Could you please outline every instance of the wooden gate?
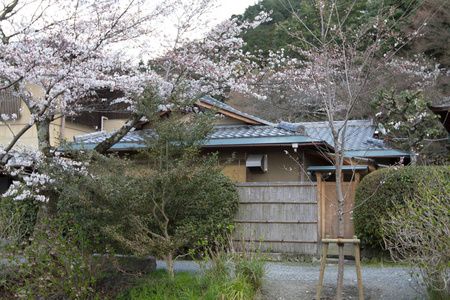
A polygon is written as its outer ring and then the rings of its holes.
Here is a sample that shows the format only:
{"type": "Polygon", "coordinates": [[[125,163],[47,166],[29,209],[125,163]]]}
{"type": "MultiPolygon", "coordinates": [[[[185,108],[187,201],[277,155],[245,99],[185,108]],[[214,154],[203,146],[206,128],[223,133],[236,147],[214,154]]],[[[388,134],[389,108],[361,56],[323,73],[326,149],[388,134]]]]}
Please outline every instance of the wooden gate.
{"type": "Polygon", "coordinates": [[[237,183],[240,198],[239,211],[236,219],[236,223],[241,225],[237,228],[241,230],[245,239],[256,239],[263,238],[266,246],[271,248],[271,253],[287,253],[318,254],[318,249],[319,231],[318,226],[319,210],[317,192],[317,183],[312,183],[283,182],[285,183],[237,183]]]}
{"type": "MultiPolygon", "coordinates": [[[[321,237],[323,238],[327,235],[333,238],[338,238],[337,219],[337,207],[336,186],[336,182],[324,182],[320,185],[321,189],[320,195],[321,197],[321,218],[322,222],[321,227],[321,237]]],[[[350,239],[354,236],[353,213],[353,207],[356,184],[347,182],[344,182],[342,186],[343,191],[346,196],[344,200],[344,210],[345,214],[343,215],[344,223],[344,238],[350,239]]]]}
{"type": "MultiPolygon", "coordinates": [[[[320,222],[319,226],[320,230],[319,236],[319,240],[328,235],[332,238],[338,238],[337,217],[337,210],[336,182],[326,182],[322,180],[321,174],[317,171],[316,175],[317,179],[318,201],[320,206],[319,210],[320,214],[319,218],[320,222]]],[[[353,216],[354,201],[356,188],[360,180],[360,175],[357,171],[354,175],[354,180],[351,182],[342,182],[342,189],[344,196],[344,213],[343,217],[344,223],[344,237],[342,238],[351,239],[355,235],[354,231],[353,216]]],[[[346,245],[344,254],[352,256],[354,255],[354,249],[352,245],[346,245]]],[[[330,244],[328,253],[332,255],[337,255],[338,249],[335,244],[330,244]]]]}

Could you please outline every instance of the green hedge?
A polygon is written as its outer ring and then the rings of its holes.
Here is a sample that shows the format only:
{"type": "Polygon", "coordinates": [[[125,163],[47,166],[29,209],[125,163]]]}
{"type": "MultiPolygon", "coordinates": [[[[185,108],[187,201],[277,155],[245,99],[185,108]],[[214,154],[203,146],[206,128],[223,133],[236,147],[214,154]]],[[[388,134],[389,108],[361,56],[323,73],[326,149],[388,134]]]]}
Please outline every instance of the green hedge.
{"type": "Polygon", "coordinates": [[[109,226],[119,226],[123,235],[130,238],[134,237],[137,229],[133,224],[134,216],[139,216],[148,227],[159,234],[164,234],[160,230],[162,215],[158,213],[159,219],[154,217],[152,211],[154,207],[153,202],[162,203],[161,197],[165,197],[164,213],[170,220],[168,225],[169,233],[172,237],[183,235],[187,248],[193,248],[199,240],[210,239],[215,235],[219,225],[224,228],[233,223],[238,207],[238,194],[235,186],[229,178],[222,174],[215,156],[206,161],[199,158],[196,166],[188,166],[160,171],[151,170],[131,161],[117,158],[98,157],[96,162],[91,163],[91,168],[95,170],[97,176],[92,177],[81,174],[66,176],[62,172],[59,176],[60,180],[54,182],[54,189],[58,195],[58,215],[63,216],[68,232],[76,227],[90,237],[91,247],[101,248],[107,245],[112,245],[114,249],[122,254],[128,254],[130,250],[123,247],[106,234],[104,229],[109,226]]]}
{"type": "Polygon", "coordinates": [[[26,198],[22,200],[15,200],[10,196],[6,197],[0,199],[0,239],[18,239],[19,242],[26,239],[31,236],[35,225],[38,211],[38,205],[37,201],[31,198],[26,198]]]}
{"type": "Polygon", "coordinates": [[[450,177],[450,166],[431,167],[412,166],[406,167],[393,167],[379,170],[368,175],[363,178],[356,191],[355,199],[354,222],[355,234],[361,239],[363,244],[378,248],[383,245],[383,240],[381,235],[380,220],[387,217],[387,212],[402,204],[405,197],[411,198],[418,190],[421,182],[426,185],[433,185],[432,177],[433,171],[444,174],[444,177],[450,177]]]}

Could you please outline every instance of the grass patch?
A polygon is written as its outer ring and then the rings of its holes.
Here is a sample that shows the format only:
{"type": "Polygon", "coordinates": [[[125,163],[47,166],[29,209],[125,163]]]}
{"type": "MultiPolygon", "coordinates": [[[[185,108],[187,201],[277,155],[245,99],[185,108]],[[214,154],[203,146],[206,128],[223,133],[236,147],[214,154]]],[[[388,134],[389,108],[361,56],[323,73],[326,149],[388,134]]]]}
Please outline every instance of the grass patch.
{"type": "Polygon", "coordinates": [[[197,299],[207,300],[224,299],[233,299],[240,300],[256,298],[257,292],[244,276],[220,277],[213,278],[196,273],[184,272],[175,274],[174,280],[170,279],[165,270],[159,270],[152,273],[140,284],[132,288],[125,291],[118,296],[117,299],[140,299],[157,300],[180,299],[192,300],[197,299]]]}

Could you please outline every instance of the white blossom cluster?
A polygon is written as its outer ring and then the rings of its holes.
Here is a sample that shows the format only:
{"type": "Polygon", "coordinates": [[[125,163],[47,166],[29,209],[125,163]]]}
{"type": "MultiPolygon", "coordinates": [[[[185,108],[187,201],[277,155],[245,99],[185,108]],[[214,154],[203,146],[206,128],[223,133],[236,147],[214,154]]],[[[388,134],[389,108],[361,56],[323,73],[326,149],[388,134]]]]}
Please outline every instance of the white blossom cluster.
{"type": "Polygon", "coordinates": [[[13,87],[20,92],[21,96],[31,113],[30,125],[47,120],[51,120],[57,115],[73,116],[82,111],[88,111],[92,101],[103,101],[109,104],[126,103],[130,111],[136,112],[146,87],[153,86],[161,99],[169,99],[175,96],[180,99],[194,99],[205,94],[220,94],[229,89],[252,94],[251,86],[259,79],[256,70],[260,66],[240,49],[243,45],[242,32],[270,19],[268,13],[263,12],[252,21],[228,20],[217,26],[202,40],[191,40],[189,34],[195,26],[195,20],[213,4],[214,0],[192,1],[172,0],[168,1],[133,0],[127,1],[106,0],[89,1],[54,0],[40,0],[38,8],[34,6],[35,1],[29,0],[16,7],[0,21],[2,43],[0,43],[0,89],[9,89],[13,87]],[[179,16],[175,46],[168,49],[162,57],[154,60],[154,67],[138,69],[135,61],[127,55],[125,46],[150,40],[163,17],[182,11],[186,13],[179,16]],[[96,91],[106,89],[110,91],[120,91],[123,95],[114,99],[102,99],[96,91]],[[31,17],[25,13],[24,7],[36,10],[36,14],[31,17]],[[38,86],[41,92],[30,94],[30,85],[38,86]]]}
{"type": "Polygon", "coordinates": [[[9,153],[10,157],[4,167],[6,172],[12,176],[23,179],[19,181],[14,181],[7,191],[1,196],[6,197],[12,197],[16,200],[22,200],[26,198],[33,198],[44,203],[48,201],[45,191],[52,189],[52,184],[60,178],[51,173],[41,171],[50,167],[57,168],[67,176],[79,175],[84,176],[91,176],[87,169],[88,163],[68,159],[57,155],[50,159],[46,158],[41,151],[37,151],[28,150],[26,151],[17,151],[9,153]]]}
{"type": "MultiPolygon", "coordinates": [[[[258,57],[242,51],[243,42],[242,33],[270,19],[269,13],[263,12],[252,21],[228,20],[217,26],[202,39],[191,39],[190,34],[215,0],[159,0],[87,0],[83,1],[61,0],[22,0],[18,5],[16,1],[4,2],[0,12],[0,90],[13,91],[18,94],[30,112],[30,119],[24,130],[37,126],[40,151],[26,151],[13,148],[24,131],[12,133],[12,140],[10,144],[0,148],[0,159],[4,165],[4,171],[14,176],[19,176],[23,179],[14,183],[6,194],[20,200],[33,195],[40,201],[48,201],[42,192],[50,187],[56,178],[43,172],[45,164],[64,170],[67,174],[76,173],[88,175],[85,166],[47,152],[50,141],[38,130],[60,116],[75,116],[81,112],[90,111],[90,107],[98,102],[107,106],[124,103],[133,114],[140,116],[140,108],[149,86],[155,93],[154,97],[160,101],[159,109],[169,109],[174,105],[183,106],[183,100],[191,101],[207,94],[222,94],[230,90],[255,94],[252,88],[260,80],[258,57]],[[158,28],[162,19],[170,15],[177,17],[174,27],[178,30],[175,39],[160,57],[152,60],[152,65],[138,68],[137,62],[128,56],[129,46],[138,47],[142,52],[147,49],[144,45],[164,29],[158,28]],[[111,100],[98,91],[106,91],[119,95],[111,100]]],[[[2,115],[0,121],[11,122],[10,116],[2,115]]],[[[125,123],[124,127],[132,128],[132,120],[125,123]]]]}
{"type": "MultiPolygon", "coordinates": [[[[431,63],[422,55],[416,55],[411,59],[407,59],[403,58],[393,59],[387,63],[387,66],[397,74],[400,74],[405,77],[410,77],[414,79],[414,83],[413,88],[417,89],[421,89],[432,86],[436,83],[437,78],[440,76],[450,76],[449,71],[444,69],[440,68],[439,64],[431,63]]],[[[413,80],[409,80],[410,82],[413,80]]]]}

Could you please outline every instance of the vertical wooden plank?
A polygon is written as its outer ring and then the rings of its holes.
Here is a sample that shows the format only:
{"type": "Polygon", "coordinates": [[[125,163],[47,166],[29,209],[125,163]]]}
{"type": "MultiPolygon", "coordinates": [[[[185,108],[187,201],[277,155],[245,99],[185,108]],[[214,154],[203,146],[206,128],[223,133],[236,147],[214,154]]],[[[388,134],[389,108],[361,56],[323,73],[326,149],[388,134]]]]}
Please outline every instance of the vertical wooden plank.
{"type": "MultiPolygon", "coordinates": [[[[321,267],[320,271],[319,282],[316,297],[316,299],[320,300],[321,298],[321,293],[323,284],[324,272],[325,272],[326,260],[328,252],[328,243],[325,243],[324,246],[322,257],[321,267]]],[[[329,239],[329,236],[326,236],[327,239],[329,239]]]]}
{"type": "Polygon", "coordinates": [[[325,214],[324,207],[323,186],[322,175],[321,171],[316,173],[317,187],[317,193],[318,213],[318,227],[319,225],[318,232],[318,241],[320,241],[325,235],[325,214]]]}
{"type": "Polygon", "coordinates": [[[359,184],[361,175],[359,171],[356,171],[355,176],[354,183],[355,181],[356,186],[359,184]]]}
{"type": "Polygon", "coordinates": [[[240,230],[247,227],[246,237],[255,240],[261,237],[270,242],[264,242],[269,247],[273,247],[272,252],[291,253],[305,253],[316,254],[318,247],[318,236],[320,235],[318,218],[320,217],[319,196],[317,192],[317,185],[290,183],[265,183],[251,184],[238,184],[240,198],[241,204],[237,215],[237,219],[241,225],[240,230]]]}
{"type": "MultiPolygon", "coordinates": [[[[359,299],[362,300],[364,299],[363,294],[362,278],[361,274],[360,255],[359,248],[359,244],[355,243],[354,244],[355,259],[357,275],[358,287],[359,295],[359,299]]],[[[353,239],[355,240],[358,238],[355,236],[353,236],[353,239]]]]}

